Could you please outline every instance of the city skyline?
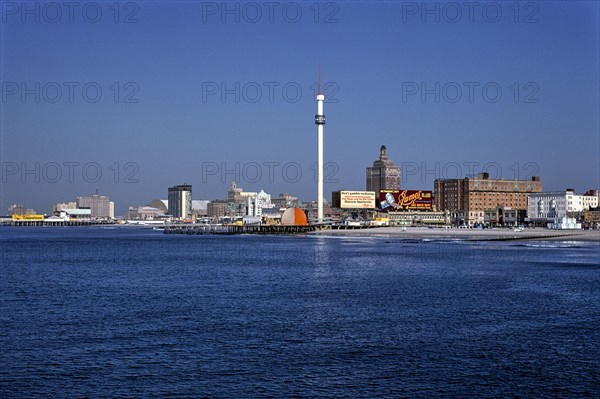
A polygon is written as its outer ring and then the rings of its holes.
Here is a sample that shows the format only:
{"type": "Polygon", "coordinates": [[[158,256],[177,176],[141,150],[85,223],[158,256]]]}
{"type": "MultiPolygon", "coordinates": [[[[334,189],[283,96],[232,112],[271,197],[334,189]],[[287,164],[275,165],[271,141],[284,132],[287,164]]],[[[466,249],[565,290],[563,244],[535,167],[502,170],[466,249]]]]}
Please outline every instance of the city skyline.
{"type": "Polygon", "coordinates": [[[38,22],[22,10],[4,9],[1,31],[2,110],[1,127],[2,188],[0,203],[3,213],[12,202],[47,212],[53,204],[98,191],[114,199],[118,216],[126,213],[127,208],[165,197],[167,187],[186,182],[194,186],[194,199],[222,199],[232,179],[249,191],[290,192],[305,201],[316,200],[314,114],[317,64],[323,64],[328,126],[325,142],[325,196],[337,189],[364,190],[364,169],[371,164],[378,148],[383,144],[402,171],[402,188],[432,190],[435,178],[459,178],[486,171],[498,177],[524,179],[536,174],[542,177],[545,192],[573,188],[579,193],[600,186],[598,99],[598,3],[536,3],[537,9],[521,7],[519,16],[504,3],[498,3],[504,16],[494,23],[490,15],[475,12],[472,23],[464,12],[461,20],[452,23],[440,2],[438,16],[411,7],[422,3],[320,3],[316,9],[302,3],[302,18],[294,23],[291,12],[252,22],[241,4],[230,14],[221,14],[220,3],[202,2],[170,5],[139,2],[136,9],[121,8],[116,23],[114,10],[103,9],[103,19],[95,23],[83,20],[50,22],[41,7],[38,22]],[[97,102],[92,93],[99,87],[103,94],[97,102]],[[499,87],[503,94],[497,101],[493,93],[499,87]],[[132,14],[138,22],[123,23],[132,14]]]}

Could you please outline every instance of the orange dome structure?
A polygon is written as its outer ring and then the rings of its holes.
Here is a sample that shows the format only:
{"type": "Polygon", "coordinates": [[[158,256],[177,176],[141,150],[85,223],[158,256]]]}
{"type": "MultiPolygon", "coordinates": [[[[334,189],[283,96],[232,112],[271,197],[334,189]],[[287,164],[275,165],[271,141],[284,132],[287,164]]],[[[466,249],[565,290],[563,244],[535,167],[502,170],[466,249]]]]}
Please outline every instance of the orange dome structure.
{"type": "Polygon", "coordinates": [[[285,226],[304,226],[308,225],[307,220],[306,214],[301,209],[297,208],[287,208],[283,214],[281,220],[281,224],[285,226]]]}

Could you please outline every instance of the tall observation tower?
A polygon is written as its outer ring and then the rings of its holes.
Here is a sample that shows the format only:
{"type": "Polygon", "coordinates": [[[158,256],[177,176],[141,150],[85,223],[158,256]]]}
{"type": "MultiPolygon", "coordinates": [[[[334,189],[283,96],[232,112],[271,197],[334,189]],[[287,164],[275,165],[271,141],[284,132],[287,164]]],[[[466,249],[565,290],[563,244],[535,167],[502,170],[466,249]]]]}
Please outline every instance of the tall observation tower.
{"type": "Polygon", "coordinates": [[[322,90],[322,86],[320,68],[319,69],[319,74],[318,91],[316,96],[317,104],[317,113],[315,116],[315,123],[318,129],[318,196],[317,200],[318,212],[318,223],[323,222],[323,130],[325,122],[325,117],[323,112],[324,96],[322,90]]]}

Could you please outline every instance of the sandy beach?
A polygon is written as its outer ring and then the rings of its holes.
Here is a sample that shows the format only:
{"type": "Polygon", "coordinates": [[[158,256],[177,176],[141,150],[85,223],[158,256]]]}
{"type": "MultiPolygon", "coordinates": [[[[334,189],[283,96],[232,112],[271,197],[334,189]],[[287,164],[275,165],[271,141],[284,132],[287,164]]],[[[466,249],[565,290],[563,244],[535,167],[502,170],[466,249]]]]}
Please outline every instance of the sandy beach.
{"type": "Polygon", "coordinates": [[[324,230],[311,233],[315,234],[331,236],[362,236],[369,237],[376,236],[400,238],[415,239],[458,239],[484,241],[490,240],[518,240],[522,239],[537,240],[546,240],[593,241],[600,242],[600,230],[552,230],[543,228],[527,229],[520,231],[515,231],[512,229],[497,228],[493,229],[454,229],[417,227],[376,227],[378,228],[347,230],[324,230]]]}

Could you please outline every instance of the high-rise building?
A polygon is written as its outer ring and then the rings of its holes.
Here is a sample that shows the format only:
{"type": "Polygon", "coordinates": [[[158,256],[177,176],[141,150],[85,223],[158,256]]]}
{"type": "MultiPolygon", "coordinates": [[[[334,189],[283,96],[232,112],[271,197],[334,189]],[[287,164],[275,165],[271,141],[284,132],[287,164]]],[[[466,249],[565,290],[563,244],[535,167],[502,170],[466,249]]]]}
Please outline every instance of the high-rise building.
{"type": "Polygon", "coordinates": [[[191,219],[192,215],[192,185],[183,184],[169,187],[168,192],[168,214],[175,218],[184,219],[191,219]]]}
{"type": "Polygon", "coordinates": [[[394,162],[388,159],[387,150],[385,145],[381,145],[379,159],[374,161],[372,167],[367,167],[366,172],[366,191],[375,191],[378,198],[380,190],[400,190],[401,167],[395,165],[394,162]]]}
{"type": "Polygon", "coordinates": [[[97,191],[95,194],[88,196],[77,197],[76,202],[77,208],[81,209],[84,208],[89,208],[91,211],[91,218],[110,218],[114,217],[114,203],[113,206],[113,211],[111,216],[111,202],[109,197],[104,195],[99,195],[97,191]]]}
{"type": "Polygon", "coordinates": [[[510,219],[516,221],[524,215],[527,208],[527,194],[541,192],[542,188],[542,183],[539,177],[535,176],[528,180],[517,180],[489,179],[489,173],[481,173],[474,177],[469,177],[462,179],[435,179],[434,184],[434,200],[437,211],[449,211],[454,221],[463,220],[465,224],[481,223],[488,221],[494,223],[503,224],[509,217],[504,213],[509,211],[510,219]]]}

